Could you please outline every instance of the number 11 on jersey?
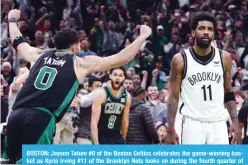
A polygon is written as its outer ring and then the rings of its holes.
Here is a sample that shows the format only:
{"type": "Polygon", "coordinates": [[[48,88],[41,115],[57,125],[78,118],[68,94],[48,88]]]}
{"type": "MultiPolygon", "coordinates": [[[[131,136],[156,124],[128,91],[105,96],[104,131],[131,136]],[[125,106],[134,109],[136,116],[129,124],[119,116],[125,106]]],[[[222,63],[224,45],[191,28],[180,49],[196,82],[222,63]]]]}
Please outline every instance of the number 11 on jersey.
{"type": "MultiPolygon", "coordinates": [[[[207,92],[206,87],[204,84],[201,88],[203,91],[204,101],[207,101],[207,92]]],[[[209,92],[208,91],[209,95],[209,100],[212,100],[212,94],[211,85],[207,86],[207,88],[209,92]]]]}

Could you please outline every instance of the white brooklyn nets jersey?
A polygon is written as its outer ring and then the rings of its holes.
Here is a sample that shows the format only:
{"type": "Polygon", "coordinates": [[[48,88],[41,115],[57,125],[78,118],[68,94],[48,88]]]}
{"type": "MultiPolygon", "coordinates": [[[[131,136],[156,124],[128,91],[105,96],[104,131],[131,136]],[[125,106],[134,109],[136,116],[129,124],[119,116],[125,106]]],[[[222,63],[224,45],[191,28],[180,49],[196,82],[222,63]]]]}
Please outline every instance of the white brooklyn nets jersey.
{"type": "Polygon", "coordinates": [[[197,120],[206,121],[220,121],[225,120],[226,117],[222,114],[225,114],[224,101],[224,70],[222,58],[222,54],[221,50],[217,48],[213,48],[212,57],[205,63],[197,59],[192,49],[194,48],[190,48],[183,51],[182,54],[184,61],[184,73],[181,87],[181,91],[180,95],[183,103],[180,107],[180,113],[186,117],[189,117],[197,120]]]}

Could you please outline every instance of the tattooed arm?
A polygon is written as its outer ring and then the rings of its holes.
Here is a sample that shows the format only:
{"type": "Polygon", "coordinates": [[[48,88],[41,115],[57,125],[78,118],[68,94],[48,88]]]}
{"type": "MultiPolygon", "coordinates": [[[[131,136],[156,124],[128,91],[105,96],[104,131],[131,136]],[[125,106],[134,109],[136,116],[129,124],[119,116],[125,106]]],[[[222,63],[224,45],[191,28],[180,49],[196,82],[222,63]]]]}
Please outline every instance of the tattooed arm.
{"type": "Polygon", "coordinates": [[[175,120],[178,107],[179,97],[182,80],[183,70],[184,65],[183,63],[183,59],[181,55],[182,54],[176,54],[173,58],[171,63],[170,82],[170,88],[168,102],[168,110],[167,114],[168,122],[168,128],[169,132],[167,142],[170,143],[178,143],[178,137],[176,134],[174,129],[175,125],[175,120]]]}
{"type": "Polygon", "coordinates": [[[241,138],[242,134],[238,128],[238,121],[236,103],[232,88],[231,83],[232,78],[231,75],[232,62],[231,55],[227,52],[223,51],[224,67],[224,80],[225,98],[225,106],[227,109],[232,120],[232,124],[230,128],[230,133],[234,133],[233,136],[232,144],[237,143],[241,143],[241,138]]]}

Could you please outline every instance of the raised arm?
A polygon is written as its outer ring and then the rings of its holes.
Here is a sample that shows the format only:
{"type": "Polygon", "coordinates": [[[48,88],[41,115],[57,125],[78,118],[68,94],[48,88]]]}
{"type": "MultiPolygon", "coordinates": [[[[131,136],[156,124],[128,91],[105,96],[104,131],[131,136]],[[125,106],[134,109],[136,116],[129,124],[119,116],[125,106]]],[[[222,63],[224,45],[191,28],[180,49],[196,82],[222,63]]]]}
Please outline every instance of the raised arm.
{"type": "MultiPolygon", "coordinates": [[[[20,37],[21,38],[23,38],[23,37],[17,25],[17,21],[20,17],[20,11],[15,9],[14,9],[10,11],[8,15],[9,25],[9,31],[11,42],[13,45],[14,47],[14,41],[20,41],[20,37]],[[19,39],[17,39],[18,37],[19,39]]],[[[38,58],[42,50],[34,47],[32,47],[26,42],[21,42],[17,47],[18,54],[20,54],[26,61],[31,62],[35,62],[38,58]]]]}
{"type": "Polygon", "coordinates": [[[121,131],[122,129],[122,135],[125,140],[128,132],[129,120],[129,115],[131,103],[131,98],[130,94],[128,94],[127,101],[126,105],[123,112],[122,122],[122,126],[121,131]]]}
{"type": "Polygon", "coordinates": [[[232,144],[237,143],[241,143],[241,138],[242,134],[240,131],[238,124],[238,115],[236,105],[235,97],[232,89],[231,82],[232,79],[231,74],[232,62],[231,55],[227,52],[223,51],[224,67],[224,80],[225,98],[225,106],[227,109],[232,120],[232,124],[230,128],[230,133],[234,133],[233,136],[232,144]]]}
{"type": "Polygon", "coordinates": [[[98,133],[98,123],[100,118],[101,110],[101,106],[104,101],[106,97],[106,95],[104,91],[102,90],[98,92],[98,94],[93,101],[92,109],[91,124],[91,131],[92,137],[94,144],[99,144],[98,133]]]}
{"type": "Polygon", "coordinates": [[[166,141],[168,140],[168,143],[174,143],[172,144],[178,143],[178,137],[175,132],[175,119],[178,107],[179,97],[182,79],[183,69],[183,59],[181,55],[182,54],[176,54],[173,58],[171,64],[170,83],[170,87],[168,101],[168,109],[167,113],[168,125],[168,137],[166,141]]]}
{"type": "Polygon", "coordinates": [[[13,93],[17,93],[20,89],[22,84],[25,82],[28,77],[29,73],[29,70],[26,68],[23,68],[19,69],[19,72],[22,72],[17,74],[19,74],[19,75],[13,82],[10,87],[13,93]]]}
{"type": "Polygon", "coordinates": [[[96,56],[87,56],[83,59],[80,61],[81,65],[80,66],[89,73],[101,71],[106,71],[112,68],[118,67],[122,66],[126,64],[134,58],[138,52],[143,42],[151,35],[151,31],[150,27],[146,26],[147,25],[142,25],[140,29],[141,33],[141,34],[134,42],[118,53],[114,55],[107,57],[104,58],[96,56]]]}

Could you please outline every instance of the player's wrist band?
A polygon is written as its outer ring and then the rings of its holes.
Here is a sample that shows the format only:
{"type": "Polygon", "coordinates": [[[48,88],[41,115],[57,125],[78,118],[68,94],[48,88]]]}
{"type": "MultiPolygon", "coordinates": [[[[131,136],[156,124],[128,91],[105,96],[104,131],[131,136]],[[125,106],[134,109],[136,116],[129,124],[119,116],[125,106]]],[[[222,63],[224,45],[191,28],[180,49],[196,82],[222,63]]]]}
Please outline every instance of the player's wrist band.
{"type": "Polygon", "coordinates": [[[175,131],[175,129],[167,129],[167,131],[165,132],[170,133],[174,133],[175,131]]]}
{"type": "Polygon", "coordinates": [[[234,118],[238,119],[238,117],[234,116],[236,117],[231,117],[231,119],[236,119],[234,118]]]}
{"type": "Polygon", "coordinates": [[[17,46],[22,43],[25,42],[26,42],[23,37],[24,36],[19,36],[15,38],[13,42],[13,46],[17,51],[17,46]]]}
{"type": "Polygon", "coordinates": [[[236,101],[235,96],[233,92],[227,92],[229,93],[225,93],[224,97],[224,101],[225,103],[229,101],[236,101]]]}
{"type": "Polygon", "coordinates": [[[15,18],[12,18],[8,19],[9,24],[11,22],[17,23],[18,20],[15,18]]]}

